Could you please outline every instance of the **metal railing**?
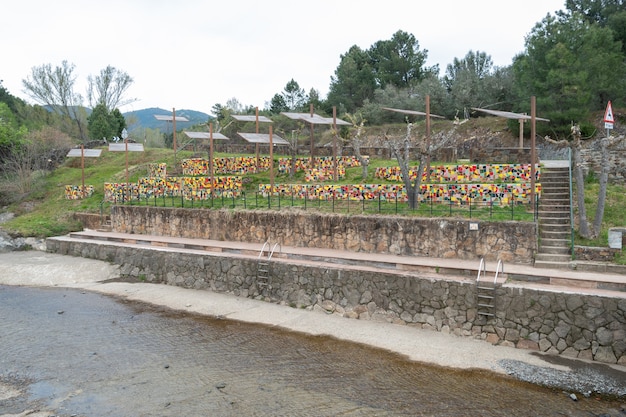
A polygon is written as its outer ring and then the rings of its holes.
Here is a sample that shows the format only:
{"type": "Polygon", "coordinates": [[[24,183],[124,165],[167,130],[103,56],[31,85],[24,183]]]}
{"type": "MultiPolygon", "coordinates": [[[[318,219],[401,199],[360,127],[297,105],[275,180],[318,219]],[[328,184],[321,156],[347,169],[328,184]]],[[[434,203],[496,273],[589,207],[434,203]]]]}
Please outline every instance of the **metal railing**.
{"type": "Polygon", "coordinates": [[[504,269],[502,260],[499,259],[497,264],[496,271],[494,279],[494,286],[497,282],[498,276],[499,272],[500,272],[504,273],[504,269]]]}
{"type": "Polygon", "coordinates": [[[568,148],[568,161],[569,183],[569,189],[570,211],[570,216],[571,240],[570,244],[571,258],[573,261],[575,258],[575,249],[574,251],[575,243],[574,215],[573,194],[572,167],[572,152],[571,148],[568,148]]]}
{"type": "Polygon", "coordinates": [[[407,202],[398,198],[384,198],[380,196],[373,199],[346,199],[333,196],[329,198],[308,199],[285,195],[266,195],[259,192],[251,193],[243,192],[237,196],[224,194],[203,199],[187,199],[182,196],[176,196],[154,195],[150,196],[134,195],[130,199],[123,195],[119,199],[109,203],[113,205],[119,204],[143,206],[189,208],[221,209],[272,210],[292,209],[311,210],[343,214],[386,214],[429,217],[456,217],[483,220],[490,220],[501,221],[510,220],[534,222],[537,216],[538,199],[532,204],[517,202],[511,202],[506,205],[500,205],[497,199],[469,199],[461,201],[447,201],[443,202],[432,199],[423,200],[413,208],[407,202]]]}
{"type": "Polygon", "coordinates": [[[477,285],[480,281],[481,275],[482,272],[482,276],[485,277],[486,275],[486,267],[484,259],[485,258],[481,258],[478,270],[478,272],[476,281],[477,285]]]}
{"type": "MultiPolygon", "coordinates": [[[[480,283],[481,278],[481,274],[482,272],[482,277],[486,278],[486,265],[483,257],[480,261],[476,282],[477,284],[480,283]]],[[[503,263],[501,259],[498,259],[498,261],[495,273],[493,284],[495,285],[497,282],[498,277],[500,272],[504,274],[504,268],[503,263]]]]}
{"type": "Polygon", "coordinates": [[[269,245],[270,245],[269,241],[264,242],[264,243],[260,252],[257,259],[261,260],[263,255],[266,251],[268,252],[268,256],[267,261],[271,260],[276,248],[277,248],[278,246],[280,251],[281,247],[280,243],[275,243],[272,247],[270,251],[269,249],[269,245]]]}

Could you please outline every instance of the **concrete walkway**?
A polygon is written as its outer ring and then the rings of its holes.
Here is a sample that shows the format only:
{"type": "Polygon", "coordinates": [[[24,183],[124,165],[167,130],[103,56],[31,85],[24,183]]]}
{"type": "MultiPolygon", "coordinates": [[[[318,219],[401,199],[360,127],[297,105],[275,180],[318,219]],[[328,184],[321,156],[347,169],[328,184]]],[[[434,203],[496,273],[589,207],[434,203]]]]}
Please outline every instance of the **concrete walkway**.
{"type": "MultiPolygon", "coordinates": [[[[480,260],[467,260],[452,258],[437,258],[414,256],[403,256],[381,253],[371,253],[315,248],[276,245],[272,259],[277,262],[289,262],[308,261],[333,263],[348,266],[379,268],[386,270],[407,271],[417,271],[437,278],[475,280],[480,266],[480,260]]],[[[498,282],[506,281],[520,285],[601,295],[606,294],[626,297],[626,275],[616,273],[581,271],[540,268],[525,264],[505,263],[498,270],[498,262],[486,261],[484,265],[485,279],[494,280],[498,271],[498,282]]],[[[143,235],[86,230],[65,236],[50,238],[57,240],[89,240],[128,247],[139,246],[149,246],[157,250],[168,250],[207,253],[233,254],[257,259],[264,244],[258,243],[197,239],[163,236],[143,235]]],[[[265,250],[274,249],[273,242],[265,250]]]]}
{"type": "Polygon", "coordinates": [[[160,284],[117,282],[108,281],[119,275],[117,266],[101,261],[34,251],[0,254],[0,284],[40,287],[75,288],[171,308],[179,311],[224,318],[246,322],[263,324],[312,335],[323,335],[367,345],[403,355],[411,360],[448,367],[467,369],[471,368],[488,370],[500,373],[509,373],[503,363],[519,362],[523,364],[566,373],[585,366],[592,367],[599,378],[605,378],[609,386],[626,380],[626,367],[593,363],[577,359],[555,360],[557,357],[532,351],[492,345],[484,341],[412,327],[373,321],[363,321],[320,312],[293,308],[287,306],[203,290],[194,290],[160,284]]]}

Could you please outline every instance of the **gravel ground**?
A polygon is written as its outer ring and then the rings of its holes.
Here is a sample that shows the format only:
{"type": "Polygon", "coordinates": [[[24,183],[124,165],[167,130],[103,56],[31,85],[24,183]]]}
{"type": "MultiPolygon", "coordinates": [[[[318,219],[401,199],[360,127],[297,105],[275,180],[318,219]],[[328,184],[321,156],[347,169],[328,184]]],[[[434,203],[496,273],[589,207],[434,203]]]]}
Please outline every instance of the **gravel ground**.
{"type": "Polygon", "coordinates": [[[515,360],[503,359],[498,362],[508,375],[525,382],[556,388],[586,396],[598,393],[626,399],[626,383],[624,371],[619,371],[601,364],[589,363],[582,363],[572,360],[569,370],[562,370],[549,367],[542,367],[515,360]]]}

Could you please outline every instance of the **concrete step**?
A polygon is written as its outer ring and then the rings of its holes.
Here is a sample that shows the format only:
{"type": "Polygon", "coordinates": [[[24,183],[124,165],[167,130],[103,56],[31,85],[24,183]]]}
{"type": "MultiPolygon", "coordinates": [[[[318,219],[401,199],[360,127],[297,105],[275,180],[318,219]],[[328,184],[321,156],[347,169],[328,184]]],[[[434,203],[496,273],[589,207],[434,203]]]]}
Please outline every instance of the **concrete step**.
{"type": "MultiPolygon", "coordinates": [[[[549,261],[535,260],[534,266],[537,268],[558,269],[563,270],[569,270],[571,269],[569,260],[565,261],[549,261]]],[[[539,281],[535,280],[534,282],[551,283],[548,277],[547,281],[539,281]]],[[[528,281],[527,279],[521,279],[520,276],[512,279],[528,281]]]]}
{"type": "Polygon", "coordinates": [[[541,231],[550,232],[564,232],[567,230],[568,233],[571,233],[571,228],[569,224],[556,223],[552,224],[553,223],[548,223],[540,222],[539,226],[539,230],[541,231]]]}
{"type": "Polygon", "coordinates": [[[567,254],[556,254],[538,253],[535,258],[535,267],[540,267],[544,263],[569,263],[571,260],[571,255],[567,254]]]}
{"type": "Polygon", "coordinates": [[[569,184],[569,178],[567,175],[549,176],[543,175],[540,180],[540,183],[553,184],[569,184]]]}
{"type": "Polygon", "coordinates": [[[552,182],[541,182],[541,187],[542,191],[555,192],[569,192],[570,189],[568,181],[561,181],[557,182],[556,181],[552,182]]]}
{"type": "Polygon", "coordinates": [[[569,192],[555,192],[551,193],[544,190],[542,190],[541,197],[540,201],[543,202],[547,201],[566,202],[569,204],[570,198],[569,192]]]}
{"type": "Polygon", "coordinates": [[[560,204],[552,202],[548,203],[540,203],[539,208],[540,211],[545,212],[555,211],[556,212],[567,212],[569,215],[570,209],[569,201],[567,204],[560,204]]]}
{"type": "Polygon", "coordinates": [[[560,196],[558,197],[554,196],[550,196],[543,194],[540,199],[539,202],[540,206],[543,205],[569,206],[571,205],[570,200],[568,195],[560,196]]]}
{"type": "Polygon", "coordinates": [[[570,210],[545,210],[541,207],[540,206],[538,210],[539,218],[569,218],[570,216],[570,210]]]}
{"type": "Polygon", "coordinates": [[[539,222],[539,229],[540,233],[543,232],[555,232],[568,233],[568,237],[572,233],[570,224],[565,222],[559,223],[549,223],[539,222]]]}
{"type": "Polygon", "coordinates": [[[546,230],[540,229],[539,234],[541,238],[542,243],[554,241],[555,242],[569,242],[571,237],[571,229],[568,227],[562,227],[559,229],[546,230]]]}
{"type": "Polygon", "coordinates": [[[563,230],[540,230],[540,237],[542,242],[544,242],[551,239],[565,241],[569,242],[571,238],[571,231],[569,227],[567,228],[563,228],[563,230]]]}
{"type": "Polygon", "coordinates": [[[572,241],[566,238],[542,238],[540,248],[547,247],[552,247],[559,248],[564,247],[569,249],[571,242],[572,241]]]}
{"type": "Polygon", "coordinates": [[[565,255],[570,256],[570,248],[568,247],[554,246],[542,246],[538,248],[538,252],[537,255],[565,255]]]}
{"type": "Polygon", "coordinates": [[[546,187],[542,187],[541,194],[542,198],[545,199],[556,198],[565,199],[569,200],[570,193],[569,191],[569,187],[565,187],[556,189],[550,189],[546,187]]]}
{"type": "Polygon", "coordinates": [[[541,196],[540,203],[546,203],[544,202],[563,204],[570,204],[570,198],[569,193],[546,193],[544,189],[541,196]]]}
{"type": "Polygon", "coordinates": [[[570,219],[570,211],[544,211],[540,209],[537,213],[539,214],[539,224],[549,223],[556,224],[569,223],[570,219]]]}
{"type": "Polygon", "coordinates": [[[556,174],[542,175],[540,179],[541,182],[556,182],[569,183],[569,176],[567,173],[563,174],[564,173],[560,173],[556,174]]]}
{"type": "Polygon", "coordinates": [[[540,222],[539,225],[539,230],[541,231],[554,232],[565,232],[567,231],[571,233],[571,227],[569,223],[570,222],[554,223],[548,223],[540,222]]]}

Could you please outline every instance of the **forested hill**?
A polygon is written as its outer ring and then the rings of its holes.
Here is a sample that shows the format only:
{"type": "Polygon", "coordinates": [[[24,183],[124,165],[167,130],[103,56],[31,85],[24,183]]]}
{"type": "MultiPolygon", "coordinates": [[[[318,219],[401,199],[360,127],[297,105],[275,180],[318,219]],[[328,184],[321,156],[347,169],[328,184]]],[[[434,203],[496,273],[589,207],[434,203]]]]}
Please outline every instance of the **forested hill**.
{"type": "MultiPolygon", "coordinates": [[[[164,132],[171,131],[172,128],[171,123],[156,119],[154,115],[168,116],[172,116],[172,111],[159,108],[146,108],[148,109],[137,110],[130,112],[123,113],[127,123],[129,130],[140,128],[158,129],[164,132]]],[[[177,120],[180,117],[186,117],[190,122],[183,122],[177,121],[176,126],[177,130],[190,128],[192,126],[200,124],[205,124],[214,118],[203,112],[192,110],[181,109],[176,111],[177,120]]]]}

